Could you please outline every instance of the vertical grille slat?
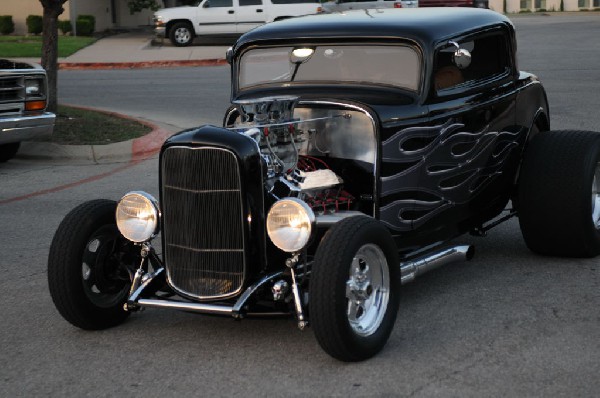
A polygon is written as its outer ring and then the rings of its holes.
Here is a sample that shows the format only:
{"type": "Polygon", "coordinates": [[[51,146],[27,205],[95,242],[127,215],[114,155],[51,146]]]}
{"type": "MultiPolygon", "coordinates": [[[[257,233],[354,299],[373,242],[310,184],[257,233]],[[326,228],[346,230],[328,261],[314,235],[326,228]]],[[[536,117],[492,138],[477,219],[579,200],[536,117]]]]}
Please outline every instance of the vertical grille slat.
{"type": "Polygon", "coordinates": [[[167,273],[172,286],[181,293],[199,299],[214,299],[230,296],[240,291],[243,283],[245,267],[242,192],[237,158],[232,152],[216,148],[170,147],[162,154],[162,193],[164,248],[167,273]]]}

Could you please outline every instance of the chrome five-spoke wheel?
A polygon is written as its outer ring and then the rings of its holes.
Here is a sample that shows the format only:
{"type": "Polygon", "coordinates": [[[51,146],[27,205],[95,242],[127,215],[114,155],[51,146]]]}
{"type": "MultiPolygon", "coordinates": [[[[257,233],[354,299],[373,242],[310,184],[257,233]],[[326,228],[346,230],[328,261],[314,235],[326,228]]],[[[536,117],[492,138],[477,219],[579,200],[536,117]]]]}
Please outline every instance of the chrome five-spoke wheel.
{"type": "Polygon", "coordinates": [[[378,329],[385,315],[389,299],[390,281],[388,267],[385,255],[379,247],[373,244],[366,244],[359,249],[352,261],[349,278],[346,284],[346,297],[348,301],[347,316],[351,327],[355,333],[361,336],[368,336],[378,329]]]}
{"type": "Polygon", "coordinates": [[[311,324],[320,345],[330,355],[343,361],[358,361],[366,359],[378,353],[386,343],[393,328],[399,306],[400,271],[397,247],[389,231],[382,223],[368,216],[353,216],[338,222],[327,232],[321,241],[315,255],[310,278],[310,287],[309,312],[311,324]]]}

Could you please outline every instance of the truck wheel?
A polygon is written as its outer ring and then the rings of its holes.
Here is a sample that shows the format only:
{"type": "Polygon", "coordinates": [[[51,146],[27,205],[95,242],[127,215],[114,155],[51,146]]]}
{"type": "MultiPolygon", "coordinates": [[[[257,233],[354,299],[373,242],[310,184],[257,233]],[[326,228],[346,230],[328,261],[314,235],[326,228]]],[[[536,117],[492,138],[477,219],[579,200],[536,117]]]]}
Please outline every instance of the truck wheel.
{"type": "Polygon", "coordinates": [[[537,134],[526,150],[519,179],[518,210],[520,227],[526,244],[532,251],[543,255],[577,257],[592,257],[600,254],[600,133],[584,131],[554,131],[537,134]]]}
{"type": "Polygon", "coordinates": [[[378,353],[386,343],[394,326],[399,304],[400,272],[397,248],[388,230],[376,220],[365,216],[358,216],[344,219],[333,226],[325,235],[316,252],[311,274],[309,311],[311,323],[320,346],[331,356],[343,361],[358,361],[367,359],[378,353]]]}
{"type": "Polygon", "coordinates": [[[48,280],[50,293],[56,307],[62,316],[73,325],[80,328],[90,330],[102,329],[114,326],[123,322],[130,313],[122,308],[128,296],[131,283],[130,273],[125,265],[134,266],[136,259],[136,251],[134,245],[121,236],[116,226],[115,216],[116,202],[108,200],[94,200],[82,204],[74,209],[66,216],[57,229],[50,248],[48,263],[48,280]]]}
{"type": "Polygon", "coordinates": [[[179,22],[174,24],[171,28],[169,32],[169,37],[171,42],[174,46],[183,47],[188,46],[193,43],[194,36],[194,32],[192,27],[189,23],[185,22],[179,22]]]}
{"type": "Polygon", "coordinates": [[[7,161],[13,158],[16,154],[20,146],[19,142],[15,143],[4,144],[0,145],[0,163],[6,162],[7,161]]]}

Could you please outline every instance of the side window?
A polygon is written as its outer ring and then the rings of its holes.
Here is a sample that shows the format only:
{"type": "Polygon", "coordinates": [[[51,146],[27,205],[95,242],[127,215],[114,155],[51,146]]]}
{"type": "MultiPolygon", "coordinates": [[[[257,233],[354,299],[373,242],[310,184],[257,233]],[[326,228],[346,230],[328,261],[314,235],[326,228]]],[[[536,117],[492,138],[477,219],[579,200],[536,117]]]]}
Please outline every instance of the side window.
{"type": "Polygon", "coordinates": [[[471,54],[471,60],[470,65],[462,69],[458,68],[453,61],[453,54],[456,48],[451,45],[444,47],[437,52],[435,59],[434,76],[433,86],[436,91],[452,88],[460,85],[469,83],[474,84],[482,83],[492,78],[501,76],[510,72],[511,60],[506,36],[500,33],[496,32],[458,43],[460,47],[468,50],[471,54]]]}
{"type": "Polygon", "coordinates": [[[209,0],[204,4],[204,8],[209,8],[228,7],[232,7],[233,5],[233,0],[209,0]]]}
{"type": "Polygon", "coordinates": [[[239,0],[239,5],[242,6],[249,6],[258,5],[262,5],[262,0],[239,0]]]}

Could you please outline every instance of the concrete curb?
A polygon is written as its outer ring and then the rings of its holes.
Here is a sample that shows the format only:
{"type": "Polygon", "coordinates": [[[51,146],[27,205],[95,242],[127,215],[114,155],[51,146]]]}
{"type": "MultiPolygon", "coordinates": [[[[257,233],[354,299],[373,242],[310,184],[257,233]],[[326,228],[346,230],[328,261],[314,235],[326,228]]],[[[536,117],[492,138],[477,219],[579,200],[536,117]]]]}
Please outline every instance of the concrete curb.
{"type": "Polygon", "coordinates": [[[61,161],[67,160],[77,162],[98,164],[122,162],[137,162],[149,158],[158,153],[164,141],[171,136],[174,132],[150,122],[114,112],[109,112],[87,107],[74,106],[78,108],[95,111],[126,119],[133,120],[152,128],[151,132],[139,138],[111,144],[97,145],[64,145],[47,142],[22,142],[20,149],[17,156],[21,158],[44,160],[61,161]]]}
{"type": "Polygon", "coordinates": [[[59,70],[75,70],[98,69],[131,69],[154,68],[187,67],[214,66],[228,65],[226,59],[204,59],[202,60],[183,60],[161,61],[126,62],[101,62],[93,63],[89,62],[79,63],[62,62],[58,64],[59,70]]]}

